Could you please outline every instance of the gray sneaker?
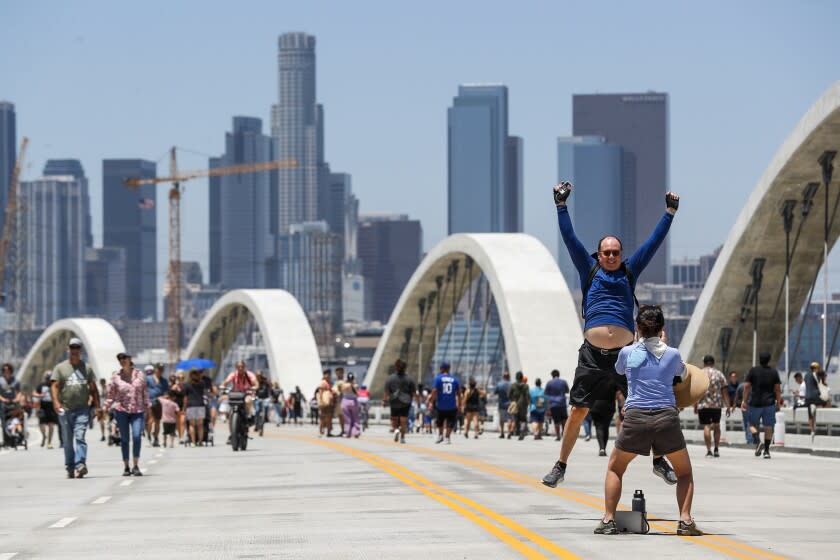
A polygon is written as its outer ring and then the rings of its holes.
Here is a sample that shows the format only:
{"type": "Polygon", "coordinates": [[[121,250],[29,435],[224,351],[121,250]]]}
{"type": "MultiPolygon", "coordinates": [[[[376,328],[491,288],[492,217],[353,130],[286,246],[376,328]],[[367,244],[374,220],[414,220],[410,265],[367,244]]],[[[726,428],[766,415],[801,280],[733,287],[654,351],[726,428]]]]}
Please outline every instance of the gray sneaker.
{"type": "Polygon", "coordinates": [[[559,459],[552,468],[550,472],[543,477],[542,484],[549,487],[554,488],[560,483],[564,482],[565,467],[561,466],[559,459]]]}
{"type": "Polygon", "coordinates": [[[687,524],[680,520],[677,525],[677,535],[682,536],[702,536],[703,532],[697,528],[695,523],[692,519],[691,523],[687,524]]]}
{"type": "Polygon", "coordinates": [[[439,435],[436,440],[435,443],[438,444],[442,443],[444,441],[444,437],[443,435],[439,435]]]}
{"type": "Polygon", "coordinates": [[[653,473],[663,479],[668,485],[675,485],[677,482],[677,477],[671,465],[664,458],[653,462],[653,473]]]}
{"type": "Polygon", "coordinates": [[[598,526],[594,531],[594,534],[614,535],[619,533],[618,532],[614,519],[606,522],[601,519],[598,526]]]}

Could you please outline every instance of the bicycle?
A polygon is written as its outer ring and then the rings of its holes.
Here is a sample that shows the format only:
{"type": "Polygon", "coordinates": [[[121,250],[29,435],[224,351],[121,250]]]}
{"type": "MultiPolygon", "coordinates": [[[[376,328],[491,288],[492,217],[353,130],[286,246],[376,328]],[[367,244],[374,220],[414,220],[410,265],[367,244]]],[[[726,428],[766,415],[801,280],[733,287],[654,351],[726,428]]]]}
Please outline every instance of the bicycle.
{"type": "Polygon", "coordinates": [[[248,439],[248,424],[245,406],[245,402],[246,392],[240,392],[228,391],[227,393],[230,410],[229,418],[230,442],[232,448],[234,452],[247,449],[248,439]]]}

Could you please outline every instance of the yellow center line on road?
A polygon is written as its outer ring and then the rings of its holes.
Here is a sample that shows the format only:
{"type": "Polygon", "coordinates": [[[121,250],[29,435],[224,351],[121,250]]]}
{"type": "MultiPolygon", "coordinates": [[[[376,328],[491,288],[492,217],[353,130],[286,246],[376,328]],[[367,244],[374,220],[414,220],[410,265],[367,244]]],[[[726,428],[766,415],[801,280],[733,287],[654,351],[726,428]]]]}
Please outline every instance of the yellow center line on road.
{"type": "MultiPolygon", "coordinates": [[[[529,476],[502,468],[494,465],[459,455],[455,453],[439,451],[408,444],[395,445],[391,440],[379,438],[366,438],[367,441],[390,447],[396,447],[439,458],[475,468],[501,477],[539,491],[603,511],[603,500],[583,493],[563,488],[551,489],[529,476]]],[[[718,535],[707,534],[702,537],[678,537],[685,541],[711,549],[731,557],[746,560],[761,558],[769,560],[785,560],[785,557],[718,535]]],[[[649,522],[650,526],[658,531],[674,534],[673,528],[657,522],[649,522]]],[[[630,509],[625,506],[619,506],[620,509],[630,509]]]]}
{"type": "Polygon", "coordinates": [[[292,439],[333,449],[362,460],[390,474],[402,482],[438,502],[450,508],[480,526],[527,558],[542,559],[548,557],[485,519],[481,515],[492,520],[556,556],[560,558],[571,560],[579,557],[512,520],[476,502],[440,486],[398,464],[377,455],[341,444],[325,441],[310,437],[282,436],[274,436],[280,439],[292,439]]]}

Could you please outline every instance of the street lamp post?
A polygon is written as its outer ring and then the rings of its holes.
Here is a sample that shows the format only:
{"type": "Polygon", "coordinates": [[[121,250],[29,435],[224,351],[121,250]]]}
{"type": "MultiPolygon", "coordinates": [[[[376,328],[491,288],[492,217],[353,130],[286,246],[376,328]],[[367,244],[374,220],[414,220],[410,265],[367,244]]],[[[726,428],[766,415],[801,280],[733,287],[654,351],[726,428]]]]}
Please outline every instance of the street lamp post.
{"type": "Polygon", "coordinates": [[[752,281],[752,294],[754,309],[753,351],[752,366],[755,367],[757,362],[758,328],[758,297],[763,277],[763,268],[767,260],[762,257],[755,257],[753,261],[751,269],[752,281]]]}
{"type": "Polygon", "coordinates": [[[733,329],[729,327],[720,328],[719,339],[719,343],[721,354],[722,367],[725,375],[727,370],[728,357],[733,329]]]}
{"type": "Polygon", "coordinates": [[[797,201],[789,199],[785,201],[781,211],[786,239],[786,246],[785,293],[785,372],[789,382],[790,370],[790,347],[789,343],[790,325],[789,277],[791,256],[790,251],[790,235],[793,223],[794,211],[797,201]]]}
{"type": "Polygon", "coordinates": [[[823,325],[822,340],[822,354],[824,358],[825,369],[828,370],[827,342],[827,305],[829,297],[828,266],[829,210],[829,184],[831,180],[833,169],[833,160],[836,154],[836,151],[824,151],[817,160],[821,167],[825,196],[824,223],[824,261],[823,265],[824,279],[823,325]]]}

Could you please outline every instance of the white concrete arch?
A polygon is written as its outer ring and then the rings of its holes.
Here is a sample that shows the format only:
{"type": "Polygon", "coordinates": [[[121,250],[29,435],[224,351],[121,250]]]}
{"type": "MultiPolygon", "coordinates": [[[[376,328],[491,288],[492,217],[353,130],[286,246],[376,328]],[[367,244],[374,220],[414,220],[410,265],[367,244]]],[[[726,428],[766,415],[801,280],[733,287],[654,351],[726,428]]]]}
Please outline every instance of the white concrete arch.
{"type": "Polygon", "coordinates": [[[82,357],[92,368],[98,378],[110,378],[110,374],[120,367],[115,355],[126,350],[120,335],[110,323],[100,318],[69,318],[56,321],[43,332],[26,356],[16,375],[24,389],[33,389],[42,378],[45,371],[50,370],[57,364],[67,358],[67,345],[71,337],[79,337],[84,345],[82,357]]]}
{"type": "MultiPolygon", "coordinates": [[[[741,312],[747,284],[752,284],[751,270],[754,257],[767,258],[758,299],[759,349],[769,351],[774,362],[784,351],[784,282],[786,255],[785,233],[780,212],[785,200],[797,200],[790,245],[795,246],[791,265],[790,288],[790,307],[793,321],[804,303],[822,265],[825,195],[818,159],[825,150],[840,151],[840,81],[834,83],[806,113],[777,152],[757,184],[729,234],[697,304],[680,345],[681,353],[693,363],[699,363],[704,354],[712,354],[721,360],[721,329],[732,329],[727,368],[743,373],[752,363],[753,310],[741,312]],[[808,183],[818,183],[810,212],[803,220],[802,213],[808,183]]],[[[840,190],[840,156],[834,162],[835,171],[829,189],[829,210],[836,208],[840,190]]],[[[840,215],[829,232],[829,248],[834,245],[840,233],[840,215]]]]}
{"type": "Polygon", "coordinates": [[[186,356],[209,358],[220,364],[234,342],[237,335],[251,317],[255,319],[263,338],[266,349],[271,380],[278,382],[287,393],[298,385],[306,395],[312,395],[321,377],[320,360],[315,340],[305,313],[296,299],[287,291],[276,289],[248,289],[230,291],[217,301],[205,315],[188,346],[186,356]]]}
{"type": "Polygon", "coordinates": [[[533,380],[537,377],[548,378],[551,369],[559,369],[563,378],[572,379],[577,362],[577,351],[582,341],[582,333],[576,305],[555,260],[544,245],[534,237],[524,234],[455,234],[445,239],[429,252],[409,281],[397,303],[366,375],[365,382],[374,395],[380,395],[390,367],[401,355],[408,363],[411,376],[425,370],[437,345],[435,323],[444,326],[449,322],[455,302],[459,301],[470,283],[456,279],[465,277],[469,268],[474,279],[482,272],[487,278],[498,309],[509,367],[512,373],[521,370],[533,380]],[[420,329],[420,301],[436,290],[439,294],[428,313],[435,315],[432,325],[420,329]],[[453,276],[452,266],[458,267],[453,276]]]}

